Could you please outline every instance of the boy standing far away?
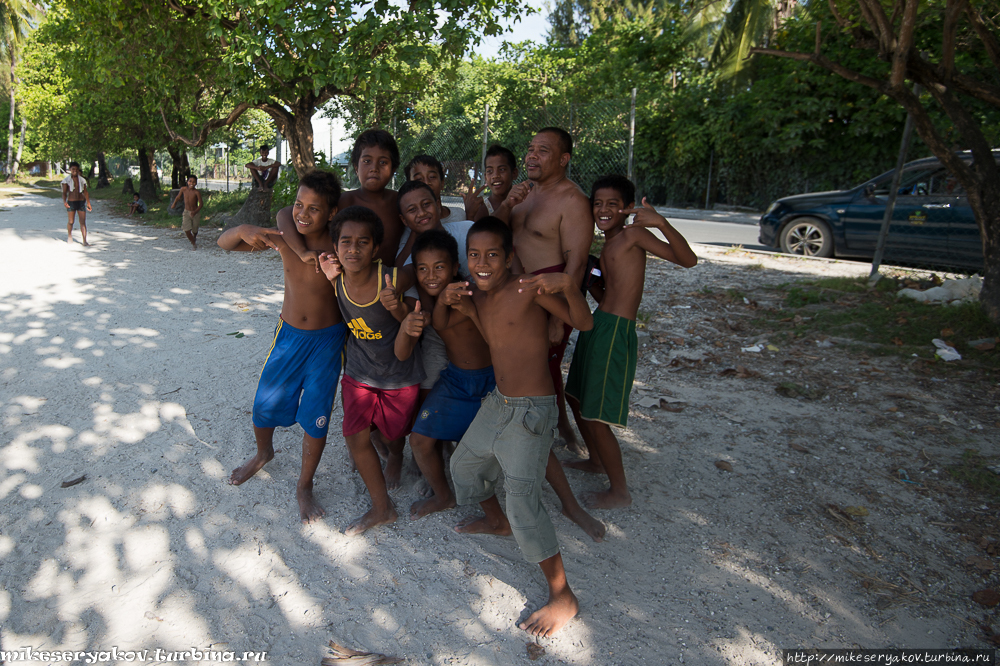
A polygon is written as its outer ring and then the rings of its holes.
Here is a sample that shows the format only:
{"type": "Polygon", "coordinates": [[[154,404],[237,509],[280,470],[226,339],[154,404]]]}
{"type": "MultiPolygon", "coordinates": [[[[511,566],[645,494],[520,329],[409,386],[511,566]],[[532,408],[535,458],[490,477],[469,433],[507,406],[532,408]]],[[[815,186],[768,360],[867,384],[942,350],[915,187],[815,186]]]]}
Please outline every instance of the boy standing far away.
{"type": "Polygon", "coordinates": [[[184,207],[182,218],[182,229],[190,242],[193,250],[197,249],[196,241],[200,223],[200,213],[203,203],[201,195],[197,187],[197,176],[189,175],[185,186],[180,189],[170,207],[174,208],[183,196],[184,207]]]}
{"type": "Polygon", "coordinates": [[[455,527],[461,533],[513,534],[526,560],[539,564],[549,586],[548,604],[533,613],[520,627],[535,636],[551,636],[577,614],[580,605],[568,585],[555,530],[541,502],[541,488],[558,419],[555,389],[548,368],[548,317],[552,315],[583,331],[592,328],[593,319],[578,285],[568,274],[520,275],[511,274],[513,244],[510,228],[498,218],[486,217],[475,223],[467,237],[467,252],[470,271],[477,290],[470,292],[466,283],[451,283],[441,298],[475,322],[489,347],[497,386],[485,399],[450,461],[458,504],[480,503],[487,516],[455,527]],[[501,470],[506,477],[506,516],[494,493],[501,470]]]}
{"type": "Polygon", "coordinates": [[[281,163],[277,160],[268,158],[270,147],[265,144],[259,147],[260,157],[253,160],[245,165],[250,172],[253,179],[253,183],[262,190],[266,191],[270,191],[279,174],[281,163]]]}
{"type": "Polygon", "coordinates": [[[68,211],[67,238],[67,243],[73,243],[72,232],[74,224],[74,215],[78,216],[81,232],[83,246],[89,246],[87,240],[86,211],[92,211],[86,179],[81,174],[79,163],[74,161],[69,164],[69,175],[62,180],[61,186],[64,205],[68,211]]]}
{"type": "Polygon", "coordinates": [[[485,174],[484,185],[476,190],[475,183],[471,183],[468,192],[463,196],[467,218],[474,221],[493,214],[498,209],[509,193],[519,175],[516,158],[512,151],[495,143],[487,150],[485,164],[485,174]],[[483,199],[480,195],[487,186],[491,189],[490,197],[483,199]]]}
{"type": "MultiPolygon", "coordinates": [[[[242,225],[225,231],[217,243],[225,250],[250,252],[272,248],[280,253],[284,269],[285,286],[281,315],[257,387],[253,408],[253,426],[257,449],[256,454],[230,475],[229,483],[239,485],[248,480],[274,457],[273,438],[275,427],[287,427],[297,422],[304,430],[301,469],[296,491],[301,521],[310,523],[326,513],[313,497],[313,479],[325,446],[347,330],[342,320],[333,287],[326,278],[301,261],[283,241],[280,230],[242,225]]],[[[315,171],[303,176],[290,212],[310,249],[319,252],[334,251],[327,228],[337,211],[340,189],[336,175],[315,171]]]]}
{"type": "MultiPolygon", "coordinates": [[[[351,162],[360,183],[359,189],[345,192],[341,200],[341,209],[353,206],[364,206],[375,212],[383,223],[384,238],[375,257],[387,267],[394,266],[397,249],[404,228],[399,216],[396,192],[387,188],[400,163],[399,148],[391,134],[382,129],[372,129],[364,132],[357,138],[352,149],[351,162]]],[[[314,265],[319,273],[318,256],[304,247],[289,217],[278,215],[277,226],[285,235],[285,240],[303,261],[314,265]]]]}
{"type": "Polygon", "coordinates": [[[614,175],[601,177],[593,184],[591,197],[594,221],[606,238],[600,257],[600,273],[588,288],[600,306],[593,312],[594,328],[579,335],[566,385],[566,395],[590,454],[589,459],[563,464],[587,472],[608,474],[610,489],[584,498],[589,507],[606,509],[628,507],[632,501],[627,486],[620,446],[610,426],[627,427],[630,395],[636,368],[638,347],[635,322],[644,287],[647,252],[686,268],[694,266],[698,259],[684,238],[643,198],[642,208],[633,208],[636,188],[627,178],[614,175]],[[663,233],[666,243],[650,232],[651,227],[663,233]],[[633,225],[625,226],[628,216],[635,213],[633,225]]]}

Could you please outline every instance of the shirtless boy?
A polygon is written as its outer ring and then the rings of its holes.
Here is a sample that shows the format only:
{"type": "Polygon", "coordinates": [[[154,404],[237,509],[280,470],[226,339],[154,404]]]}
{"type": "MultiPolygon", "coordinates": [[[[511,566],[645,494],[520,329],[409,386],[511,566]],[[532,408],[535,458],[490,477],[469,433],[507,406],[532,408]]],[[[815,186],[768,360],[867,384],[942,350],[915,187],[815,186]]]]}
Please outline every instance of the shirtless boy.
{"type": "MultiPolygon", "coordinates": [[[[415,502],[411,507],[410,516],[414,520],[455,506],[455,497],[446,480],[442,455],[437,445],[439,441],[460,441],[477,413],[482,401],[496,386],[489,348],[473,321],[447,305],[439,297],[449,284],[467,278],[460,276],[458,244],[453,236],[441,229],[433,229],[418,235],[413,248],[415,270],[420,300],[416,304],[416,309],[404,319],[396,340],[395,350],[398,358],[404,359],[411,354],[421,336],[435,330],[443,341],[447,356],[447,363],[420,408],[409,441],[415,459],[433,494],[429,498],[415,502]]],[[[426,346],[420,343],[424,351],[426,372],[426,346]]]]}
{"type": "MultiPolygon", "coordinates": [[[[352,149],[351,162],[360,183],[359,189],[344,192],[341,199],[341,210],[353,206],[363,206],[375,212],[383,223],[384,239],[380,245],[375,259],[381,261],[386,268],[394,266],[397,247],[404,228],[399,216],[396,192],[387,188],[400,163],[399,151],[395,140],[390,133],[380,129],[372,129],[364,132],[357,138],[352,149]]],[[[304,262],[314,265],[318,273],[320,269],[317,260],[317,255],[308,251],[297,236],[294,226],[288,216],[278,216],[276,225],[285,235],[285,240],[304,262]]]]}
{"type": "Polygon", "coordinates": [[[201,195],[197,187],[197,176],[189,175],[187,179],[187,185],[181,188],[170,207],[174,208],[179,200],[183,197],[184,205],[182,220],[182,229],[190,242],[193,250],[197,249],[196,241],[200,222],[200,213],[203,203],[201,195]]]}
{"type": "Polygon", "coordinates": [[[408,181],[413,180],[423,182],[430,186],[438,200],[441,210],[440,217],[442,221],[449,221],[456,218],[450,209],[441,203],[441,192],[444,182],[444,168],[440,161],[430,155],[422,154],[412,158],[403,170],[408,181]]]}
{"type": "Polygon", "coordinates": [[[512,151],[495,143],[487,150],[485,162],[485,174],[484,185],[476,190],[474,183],[470,185],[469,192],[463,196],[467,218],[474,221],[493,214],[501,205],[506,198],[519,174],[516,158],[512,151]],[[486,187],[490,187],[490,196],[484,199],[479,196],[486,187]]]}
{"type": "MultiPolygon", "coordinates": [[[[302,463],[296,491],[301,520],[306,523],[319,518],[325,513],[313,497],[313,478],[324,449],[347,330],[342,320],[333,287],[326,278],[301,261],[283,240],[280,231],[249,225],[243,225],[225,231],[217,241],[223,249],[250,252],[272,248],[280,253],[284,269],[285,288],[281,315],[272,345],[262,370],[253,405],[253,424],[257,447],[256,454],[231,474],[229,482],[235,486],[244,483],[274,457],[273,438],[275,426],[287,427],[297,422],[303,427],[302,463]]],[[[327,229],[337,210],[341,187],[333,174],[316,171],[303,175],[290,213],[310,250],[328,252],[335,250],[327,229]]]]}
{"type": "Polygon", "coordinates": [[[405,437],[408,433],[418,397],[419,385],[424,378],[419,352],[404,360],[396,358],[394,347],[400,324],[411,308],[399,297],[413,282],[410,274],[386,267],[375,258],[384,239],[381,221],[376,213],[362,206],[352,206],[342,210],[334,220],[331,234],[336,246],[336,257],[326,253],[320,257],[321,270],[334,286],[340,308],[352,334],[348,339],[342,389],[343,411],[343,433],[353,460],[371,496],[372,508],[344,531],[351,537],[379,525],[394,522],[398,515],[388,494],[391,480],[398,488],[405,437]],[[388,441],[389,454],[384,473],[375,447],[370,437],[373,424],[388,441]]]}
{"type": "Polygon", "coordinates": [[[480,503],[487,516],[456,527],[460,533],[513,534],[526,560],[539,563],[549,587],[549,601],[519,626],[535,636],[551,636],[578,613],[578,601],[568,585],[553,525],[540,501],[541,487],[557,421],[553,381],[547,369],[549,314],[586,331],[594,323],[586,302],[574,280],[564,272],[522,277],[511,273],[513,245],[509,227],[497,218],[487,217],[475,223],[468,236],[467,254],[476,292],[461,283],[450,284],[442,298],[475,322],[489,346],[498,387],[486,398],[450,461],[458,504],[480,503]],[[507,479],[506,516],[494,493],[501,470],[507,479]]]}
{"type": "Polygon", "coordinates": [[[627,487],[621,450],[610,425],[626,427],[631,389],[635,374],[638,344],[635,329],[635,320],[643,293],[647,252],[686,268],[694,266],[698,259],[684,238],[643,198],[643,208],[634,208],[635,186],[623,176],[604,176],[594,183],[591,196],[594,221],[607,240],[600,255],[600,278],[589,289],[600,305],[594,312],[594,328],[579,335],[566,387],[566,395],[590,454],[589,459],[564,463],[569,467],[609,476],[610,488],[606,491],[592,494],[584,499],[591,508],[611,509],[629,506],[632,500],[627,487]],[[661,230],[666,240],[661,242],[649,228],[661,230]],[[635,213],[633,225],[625,226],[628,216],[635,213]]]}
{"type": "Polygon", "coordinates": [[[79,162],[71,162],[69,166],[70,174],[63,179],[61,183],[64,205],[68,211],[67,236],[67,243],[73,243],[72,232],[74,224],[74,215],[78,216],[82,238],[82,245],[89,246],[87,240],[86,211],[92,211],[86,179],[81,175],[79,162]]]}

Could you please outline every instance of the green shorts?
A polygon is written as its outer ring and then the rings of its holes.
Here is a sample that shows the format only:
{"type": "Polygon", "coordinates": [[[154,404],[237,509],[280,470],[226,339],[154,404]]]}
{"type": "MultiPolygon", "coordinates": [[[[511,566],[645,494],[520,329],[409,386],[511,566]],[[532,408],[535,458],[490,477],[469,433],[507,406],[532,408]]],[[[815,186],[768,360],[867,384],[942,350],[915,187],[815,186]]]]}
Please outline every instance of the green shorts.
{"type": "Polygon", "coordinates": [[[603,422],[610,425],[627,426],[630,395],[636,371],[638,346],[635,321],[598,310],[594,310],[594,327],[579,334],[566,384],[565,393],[579,401],[581,415],[584,419],[603,422]]]}
{"type": "Polygon", "coordinates": [[[506,497],[506,513],[516,540],[526,560],[537,563],[559,554],[559,548],[554,527],[541,501],[541,492],[548,458],[558,420],[557,404],[555,395],[509,398],[495,389],[483,399],[479,410],[451,458],[451,471],[458,503],[464,505],[482,502],[493,496],[501,470],[505,474],[506,497]]]}

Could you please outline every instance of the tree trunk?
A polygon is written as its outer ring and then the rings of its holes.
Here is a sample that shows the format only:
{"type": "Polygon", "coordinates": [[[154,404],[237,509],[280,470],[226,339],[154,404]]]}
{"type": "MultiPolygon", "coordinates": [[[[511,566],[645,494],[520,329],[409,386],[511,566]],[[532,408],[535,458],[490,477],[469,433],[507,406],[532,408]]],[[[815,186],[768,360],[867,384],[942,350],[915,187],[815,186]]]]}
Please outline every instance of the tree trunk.
{"type": "Polygon", "coordinates": [[[153,180],[151,170],[151,157],[150,152],[145,148],[138,148],[138,157],[140,172],[140,178],[139,191],[140,197],[146,201],[147,205],[153,202],[159,201],[159,197],[156,185],[153,180]]]}
{"type": "Polygon", "coordinates": [[[6,169],[7,177],[6,182],[13,182],[12,164],[13,154],[14,130],[15,102],[15,73],[16,59],[12,57],[10,60],[10,103],[9,126],[8,148],[7,150],[6,169]]]}
{"type": "Polygon", "coordinates": [[[131,195],[136,193],[134,186],[133,181],[131,177],[127,177],[124,181],[122,190],[122,194],[127,195],[131,195]]]}
{"type": "Polygon", "coordinates": [[[186,183],[187,179],[191,174],[191,170],[186,148],[182,146],[180,154],[181,156],[181,166],[179,174],[180,184],[182,187],[186,183]]]}
{"type": "Polygon", "coordinates": [[[98,182],[95,188],[100,189],[110,187],[109,177],[108,174],[109,170],[106,161],[106,157],[104,151],[98,151],[97,155],[97,159],[99,170],[98,182]]]}
{"type": "Polygon", "coordinates": [[[148,156],[151,179],[158,197],[160,189],[160,180],[158,171],[156,167],[155,154],[155,149],[150,149],[148,152],[148,156]]]}
{"type": "Polygon", "coordinates": [[[315,98],[311,96],[306,96],[298,99],[291,112],[284,107],[275,105],[269,105],[263,108],[275,120],[288,148],[288,157],[286,163],[293,167],[300,178],[306,173],[315,169],[314,144],[314,138],[311,120],[312,116],[315,111],[315,98]]]}
{"type": "Polygon", "coordinates": [[[168,145],[167,150],[171,158],[172,163],[171,178],[171,189],[177,189],[180,187],[179,180],[179,174],[181,166],[180,161],[181,161],[180,152],[177,148],[172,145],[168,145]]]}
{"type": "Polygon", "coordinates": [[[20,137],[16,156],[8,182],[13,182],[16,178],[19,169],[26,131],[26,119],[22,118],[20,137]]]}
{"type": "Polygon", "coordinates": [[[264,191],[259,188],[251,188],[244,204],[238,212],[226,222],[226,229],[243,224],[249,224],[264,227],[274,226],[274,221],[270,212],[272,197],[272,190],[264,191]]]}

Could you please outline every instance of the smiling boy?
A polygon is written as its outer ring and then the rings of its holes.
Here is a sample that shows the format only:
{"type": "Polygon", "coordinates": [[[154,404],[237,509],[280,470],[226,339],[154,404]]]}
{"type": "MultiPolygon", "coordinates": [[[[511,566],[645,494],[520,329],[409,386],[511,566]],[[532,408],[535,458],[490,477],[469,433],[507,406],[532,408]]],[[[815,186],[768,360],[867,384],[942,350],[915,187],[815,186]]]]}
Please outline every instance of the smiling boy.
{"type": "Polygon", "coordinates": [[[403,170],[408,181],[412,180],[423,182],[430,186],[436,197],[441,208],[440,217],[442,221],[455,219],[450,209],[441,203],[441,191],[443,187],[445,175],[443,166],[440,161],[430,155],[422,154],[412,158],[403,170]]]}
{"type": "Polygon", "coordinates": [[[593,184],[591,197],[594,221],[606,238],[600,257],[600,278],[589,290],[600,305],[594,312],[594,327],[579,336],[566,386],[566,395],[590,454],[589,459],[564,464],[586,472],[607,474],[611,487],[606,491],[589,495],[585,500],[589,507],[606,509],[630,506],[632,500],[627,487],[620,445],[610,426],[627,427],[629,399],[636,368],[638,346],[635,328],[635,322],[643,291],[647,252],[686,268],[694,266],[698,259],[684,238],[643,198],[642,208],[633,208],[635,187],[627,178],[612,175],[600,178],[593,184]],[[667,241],[661,240],[651,233],[650,228],[659,230],[667,241]],[[628,216],[635,213],[633,225],[625,226],[628,216]]]}
{"type": "Polygon", "coordinates": [[[550,636],[578,613],[578,601],[568,585],[554,528],[541,502],[541,489],[558,419],[555,390],[548,368],[548,317],[555,316],[581,330],[588,330],[594,322],[586,302],[573,280],[565,272],[520,277],[511,273],[513,246],[510,228],[498,218],[488,217],[478,220],[468,234],[467,253],[475,291],[460,283],[450,284],[441,298],[475,322],[490,348],[497,388],[487,396],[450,461],[458,504],[479,503],[487,516],[463,523],[455,529],[463,533],[513,534],[526,560],[539,564],[549,586],[549,601],[519,626],[535,636],[550,636]],[[505,475],[507,513],[502,510],[494,492],[501,472],[505,475]]]}
{"type": "MultiPolygon", "coordinates": [[[[280,253],[283,265],[285,285],[281,316],[259,380],[253,406],[253,425],[257,448],[255,455],[231,473],[229,483],[238,486],[249,479],[274,457],[273,438],[275,428],[299,423],[303,429],[302,462],[296,493],[302,522],[311,522],[326,513],[313,497],[313,479],[325,446],[347,328],[342,321],[334,290],[326,278],[301,261],[284,241],[280,231],[249,225],[242,225],[228,230],[219,237],[217,244],[225,250],[250,252],[272,248],[280,253]]],[[[327,228],[336,213],[341,187],[333,173],[315,171],[302,176],[295,203],[286,212],[293,219],[310,251],[329,252],[335,249],[327,228]]]]}
{"type": "Polygon", "coordinates": [[[472,183],[468,192],[463,196],[467,218],[474,221],[493,214],[501,205],[506,198],[519,174],[516,158],[512,151],[495,143],[487,150],[485,162],[485,174],[484,185],[477,190],[472,183]],[[484,199],[479,196],[488,185],[490,189],[490,196],[484,199]]]}

